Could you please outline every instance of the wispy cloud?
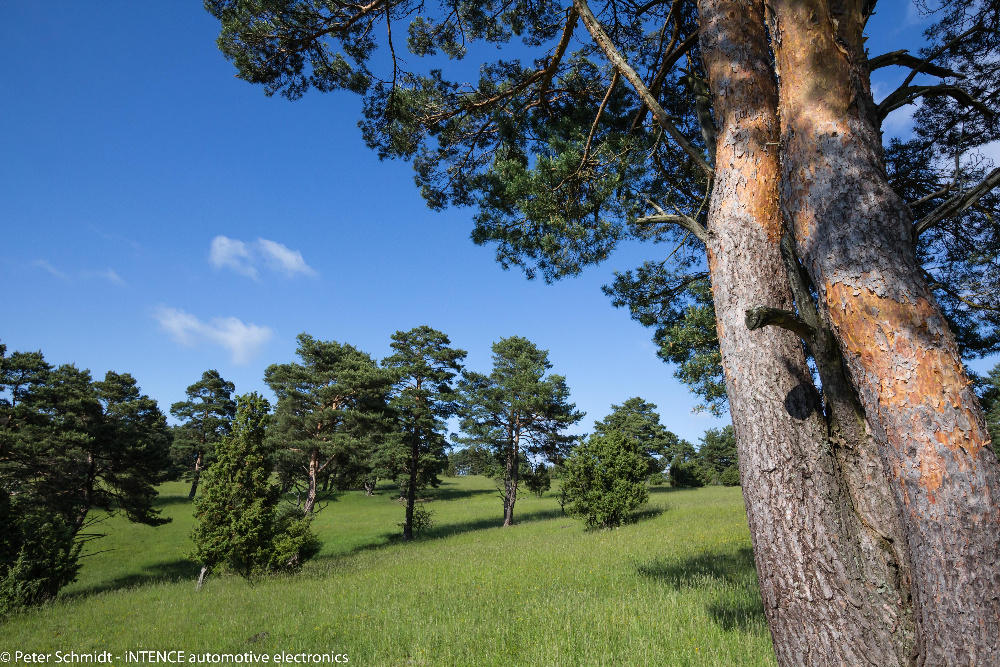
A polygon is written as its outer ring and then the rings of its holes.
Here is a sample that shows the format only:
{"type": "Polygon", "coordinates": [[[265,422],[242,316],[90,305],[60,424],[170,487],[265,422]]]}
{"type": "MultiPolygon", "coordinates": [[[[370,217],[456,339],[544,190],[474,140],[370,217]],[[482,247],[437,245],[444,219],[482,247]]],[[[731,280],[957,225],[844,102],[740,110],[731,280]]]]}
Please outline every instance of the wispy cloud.
{"type": "Polygon", "coordinates": [[[217,268],[230,268],[240,274],[256,279],[257,275],[256,268],[252,265],[253,255],[248,247],[244,242],[219,235],[212,240],[209,258],[210,263],[217,268]]]}
{"type": "Polygon", "coordinates": [[[245,323],[234,317],[216,317],[205,323],[193,315],[178,309],[161,306],[153,315],[163,329],[169,333],[176,342],[193,347],[206,343],[220,346],[230,351],[234,364],[246,364],[258,355],[264,346],[273,336],[273,331],[268,327],[245,323]]]}
{"type": "Polygon", "coordinates": [[[32,262],[32,265],[40,269],[61,280],[70,282],[74,276],[78,278],[88,279],[95,278],[102,278],[117,284],[124,285],[124,281],[114,270],[109,268],[105,270],[84,270],[76,272],[72,275],[58,269],[50,261],[40,259],[32,262]]]}
{"type": "Polygon", "coordinates": [[[306,264],[300,251],[292,250],[280,243],[266,239],[258,238],[257,247],[272,270],[283,271],[289,278],[298,273],[309,275],[316,275],[316,271],[306,264]]]}
{"type": "Polygon", "coordinates": [[[47,272],[58,279],[68,281],[69,277],[67,274],[59,270],[48,261],[39,259],[32,262],[32,265],[47,272]]]}
{"type": "Polygon", "coordinates": [[[260,238],[255,242],[250,243],[220,235],[212,240],[209,258],[211,264],[217,268],[229,268],[240,274],[254,279],[258,279],[258,267],[262,264],[273,271],[279,272],[290,278],[298,274],[313,276],[318,273],[306,263],[300,251],[291,249],[283,244],[268,239],[260,238]]]}
{"type": "Polygon", "coordinates": [[[125,285],[125,283],[123,279],[111,268],[101,271],[87,271],[80,274],[85,277],[94,277],[103,278],[113,283],[125,285]]]}

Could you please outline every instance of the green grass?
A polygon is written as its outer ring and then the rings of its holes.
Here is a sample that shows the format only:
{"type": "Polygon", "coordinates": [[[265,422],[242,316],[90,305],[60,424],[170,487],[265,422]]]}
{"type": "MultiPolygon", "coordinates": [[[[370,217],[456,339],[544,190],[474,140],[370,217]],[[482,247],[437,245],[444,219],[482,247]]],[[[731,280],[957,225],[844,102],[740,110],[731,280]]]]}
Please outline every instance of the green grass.
{"type": "Polygon", "coordinates": [[[160,504],[173,523],[155,529],[114,519],[106,523],[107,537],[91,544],[104,551],[86,559],[79,578],[53,604],[9,618],[0,629],[0,651],[123,651],[147,649],[221,653],[264,652],[347,653],[351,665],[775,665],[759,595],[739,488],[713,487],[689,490],[652,487],[650,510],[618,530],[586,532],[580,522],[562,515],[553,494],[518,499],[514,528],[500,529],[501,504],[492,481],[472,477],[446,479],[440,489],[425,492],[436,525],[411,544],[396,540],[404,510],[389,488],[370,498],[359,492],[343,493],[318,514],[314,526],[324,541],[324,550],[297,575],[269,578],[252,585],[232,576],[211,577],[202,592],[194,591],[198,567],[186,559],[193,519],[183,483],[163,485],[160,504]]]}

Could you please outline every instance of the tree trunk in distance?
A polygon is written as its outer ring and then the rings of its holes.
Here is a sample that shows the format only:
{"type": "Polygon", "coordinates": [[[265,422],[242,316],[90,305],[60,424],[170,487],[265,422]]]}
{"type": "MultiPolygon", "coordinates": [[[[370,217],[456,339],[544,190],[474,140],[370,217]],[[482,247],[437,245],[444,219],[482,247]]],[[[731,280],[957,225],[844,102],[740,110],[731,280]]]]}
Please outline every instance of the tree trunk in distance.
{"type": "Polygon", "coordinates": [[[202,453],[199,452],[196,458],[194,465],[191,489],[189,493],[189,500],[193,500],[195,498],[200,477],[202,458],[202,453]]]}
{"type": "Polygon", "coordinates": [[[406,496],[406,510],[403,529],[403,537],[404,541],[413,540],[413,518],[415,503],[415,495],[417,476],[417,468],[419,461],[419,453],[418,448],[419,438],[415,438],[411,444],[410,461],[410,470],[409,481],[406,496]]]}
{"type": "MultiPolygon", "coordinates": [[[[720,342],[733,422],[738,442],[742,484],[763,600],[779,664],[786,665],[868,664],[883,667],[906,664],[908,613],[897,585],[892,584],[889,559],[868,558],[878,547],[866,530],[852,499],[841,460],[832,455],[827,422],[798,337],[776,326],[750,332],[745,323],[745,311],[761,305],[792,311],[793,299],[780,248],[785,229],[778,201],[780,174],[779,152],[769,143],[778,141],[777,92],[767,47],[762,1],[700,0],[702,54],[713,94],[718,132],[716,177],[710,205],[707,247],[720,342]],[[870,586],[871,575],[883,575],[889,584],[881,588],[870,586]]],[[[879,517],[891,526],[895,518],[890,506],[888,516],[879,517]]]]}
{"type": "Polygon", "coordinates": [[[889,478],[909,549],[916,631],[916,665],[1000,665],[1000,468],[990,448],[981,410],[962,365],[957,346],[916,264],[911,212],[889,187],[884,168],[881,140],[863,47],[861,3],[857,0],[833,7],[820,0],[776,0],[772,5],[772,42],[781,79],[780,102],[784,162],[782,204],[793,225],[798,252],[820,295],[820,306],[837,338],[889,478]]]}
{"type": "Polygon", "coordinates": [[[313,449],[310,453],[310,458],[308,472],[308,490],[306,500],[303,509],[303,514],[308,517],[313,511],[317,496],[317,480],[319,469],[319,450],[313,449]]]}

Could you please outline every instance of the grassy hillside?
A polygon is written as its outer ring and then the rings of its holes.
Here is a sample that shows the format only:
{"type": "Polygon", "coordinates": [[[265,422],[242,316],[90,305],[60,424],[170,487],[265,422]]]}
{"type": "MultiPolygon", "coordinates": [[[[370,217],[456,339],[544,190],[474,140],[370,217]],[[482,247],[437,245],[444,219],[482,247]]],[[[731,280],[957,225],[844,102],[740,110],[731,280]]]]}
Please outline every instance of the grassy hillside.
{"type": "Polygon", "coordinates": [[[159,505],[175,521],[161,528],[138,526],[116,519],[106,524],[107,537],[92,544],[103,551],[87,558],[79,579],[52,605],[8,619],[0,629],[0,650],[67,651],[185,650],[191,652],[273,652],[346,653],[352,665],[775,665],[757,588],[740,489],[716,487],[691,490],[652,487],[650,511],[619,530],[586,532],[581,523],[562,515],[552,492],[540,499],[527,495],[517,502],[514,528],[499,529],[502,507],[491,480],[471,477],[446,479],[441,488],[424,493],[436,525],[409,545],[395,539],[404,511],[389,488],[370,498],[359,492],[343,493],[320,512],[314,526],[325,543],[323,552],[297,576],[270,578],[252,585],[232,576],[213,577],[199,593],[193,585],[199,568],[185,558],[193,522],[184,484],[164,485],[159,505]]]}

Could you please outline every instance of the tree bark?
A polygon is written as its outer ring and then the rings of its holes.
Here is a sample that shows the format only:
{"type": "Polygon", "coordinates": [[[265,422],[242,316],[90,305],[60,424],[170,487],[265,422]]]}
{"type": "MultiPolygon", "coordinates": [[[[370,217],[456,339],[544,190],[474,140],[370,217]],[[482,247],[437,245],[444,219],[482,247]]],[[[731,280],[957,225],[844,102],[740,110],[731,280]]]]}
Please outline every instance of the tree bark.
{"type": "Polygon", "coordinates": [[[194,500],[199,482],[203,456],[201,452],[199,452],[195,460],[194,464],[191,488],[189,494],[189,500],[194,500]]]}
{"type": "Polygon", "coordinates": [[[516,501],[519,467],[519,447],[517,442],[518,438],[515,437],[509,450],[506,465],[504,496],[504,518],[502,527],[508,527],[513,525],[514,507],[516,501]]]}
{"type": "Polygon", "coordinates": [[[417,468],[419,461],[419,430],[415,435],[411,443],[410,460],[410,471],[408,485],[406,493],[406,509],[403,530],[403,537],[404,541],[413,540],[413,518],[415,503],[415,495],[417,480],[417,468]]]}
{"type": "Polygon", "coordinates": [[[313,511],[316,502],[318,477],[320,467],[319,460],[319,452],[316,448],[310,451],[310,457],[308,471],[308,489],[306,499],[303,508],[303,514],[308,517],[313,511]]]}
{"type": "Polygon", "coordinates": [[[887,474],[909,553],[915,621],[915,663],[919,665],[1000,665],[1000,469],[988,442],[983,416],[962,364],[955,341],[920,273],[915,254],[912,215],[887,183],[876,108],[872,100],[862,38],[861,2],[831,5],[821,0],[775,0],[771,6],[772,43],[779,71],[783,161],[782,205],[793,226],[798,252],[818,292],[821,312],[837,339],[887,474]]]}
{"type": "Polygon", "coordinates": [[[715,183],[710,204],[707,246],[721,351],[739,453],[741,478],[765,610],[780,665],[901,665],[907,662],[910,624],[905,577],[899,574],[899,555],[885,543],[896,525],[894,512],[854,502],[866,483],[887,494],[886,481],[864,456],[863,432],[840,436],[849,446],[838,454],[798,336],[773,326],[751,332],[744,321],[746,311],[760,306],[791,311],[795,305],[779,245],[785,231],[778,200],[781,169],[775,143],[778,135],[777,91],[767,47],[762,2],[700,0],[699,5],[701,47],[719,126],[715,183]]]}

